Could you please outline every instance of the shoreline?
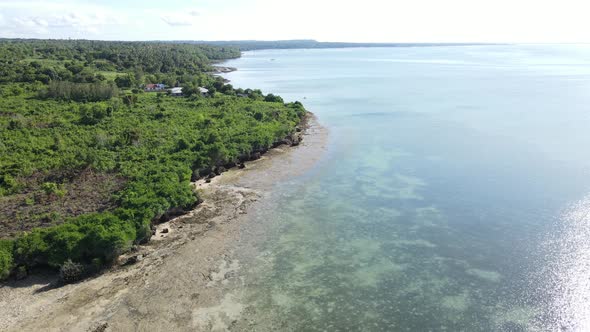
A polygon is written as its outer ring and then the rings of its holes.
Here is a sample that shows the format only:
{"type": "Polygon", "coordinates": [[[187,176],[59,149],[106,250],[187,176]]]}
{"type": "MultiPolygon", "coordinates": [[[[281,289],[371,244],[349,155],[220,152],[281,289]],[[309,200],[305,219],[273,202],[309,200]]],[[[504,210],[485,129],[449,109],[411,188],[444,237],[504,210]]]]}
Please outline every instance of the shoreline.
{"type": "MultiPolygon", "coordinates": [[[[236,67],[232,67],[216,65],[213,65],[213,71],[209,73],[214,74],[224,74],[236,71],[238,70],[236,67]]],[[[222,63],[226,61],[228,61],[229,60],[224,60],[222,63]]]]}
{"type": "Polygon", "coordinates": [[[303,174],[317,163],[326,147],[327,131],[317,123],[312,113],[303,134],[304,138],[300,145],[290,148],[280,146],[270,150],[258,160],[248,162],[245,169],[233,168],[207,181],[202,179],[193,184],[205,200],[188,213],[157,225],[152,241],[119,258],[119,265],[93,278],[74,284],[53,288],[56,276],[32,276],[25,280],[9,282],[0,287],[0,330],[12,331],[41,329],[46,330],[104,331],[109,330],[166,330],[225,329],[238,319],[243,306],[227,292],[243,286],[240,263],[235,254],[236,246],[255,240],[243,231],[251,220],[248,213],[269,199],[269,194],[280,181],[303,174]]]}

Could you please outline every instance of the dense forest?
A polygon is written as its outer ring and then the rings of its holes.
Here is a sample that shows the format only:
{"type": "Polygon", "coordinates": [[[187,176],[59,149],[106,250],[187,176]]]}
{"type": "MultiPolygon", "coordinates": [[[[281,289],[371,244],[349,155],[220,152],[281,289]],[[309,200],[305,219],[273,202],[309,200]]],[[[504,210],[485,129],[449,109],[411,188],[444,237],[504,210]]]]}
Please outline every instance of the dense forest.
{"type": "Polygon", "coordinates": [[[264,95],[258,90],[235,89],[220,78],[208,74],[214,61],[239,57],[237,48],[167,43],[43,40],[0,40],[0,280],[13,275],[22,277],[37,267],[49,267],[70,276],[73,270],[79,275],[99,270],[133,245],[148,241],[153,223],[167,216],[168,212],[193,208],[200,200],[189,183],[197,179],[212,176],[243,161],[252,159],[294,132],[306,112],[299,102],[285,104],[279,96],[264,95]],[[168,87],[182,86],[184,97],[175,97],[165,92],[144,92],[144,85],[161,82],[168,87]],[[207,95],[200,93],[200,86],[209,90],[207,95]]]}

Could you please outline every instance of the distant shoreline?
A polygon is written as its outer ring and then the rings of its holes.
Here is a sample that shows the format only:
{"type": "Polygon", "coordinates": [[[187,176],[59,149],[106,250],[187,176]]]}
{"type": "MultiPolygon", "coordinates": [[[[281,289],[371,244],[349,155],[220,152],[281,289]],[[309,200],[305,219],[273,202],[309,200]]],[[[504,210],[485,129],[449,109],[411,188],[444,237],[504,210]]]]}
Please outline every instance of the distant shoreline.
{"type": "Polygon", "coordinates": [[[342,48],[380,48],[385,47],[389,48],[402,47],[429,47],[452,46],[470,46],[493,45],[506,45],[509,43],[481,43],[475,42],[453,43],[438,43],[434,42],[430,43],[369,43],[347,42],[321,42],[314,40],[279,40],[269,41],[249,40],[207,41],[173,40],[175,41],[156,41],[158,42],[183,43],[187,44],[208,45],[222,47],[229,47],[238,48],[241,52],[256,50],[281,49],[319,49],[342,48]]]}

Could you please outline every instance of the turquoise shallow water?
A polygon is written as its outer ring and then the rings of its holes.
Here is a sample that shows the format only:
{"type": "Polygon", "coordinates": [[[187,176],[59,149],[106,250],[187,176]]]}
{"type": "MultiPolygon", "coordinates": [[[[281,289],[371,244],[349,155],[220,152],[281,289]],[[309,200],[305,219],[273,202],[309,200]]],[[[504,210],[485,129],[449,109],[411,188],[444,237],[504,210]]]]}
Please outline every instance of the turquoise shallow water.
{"type": "Polygon", "coordinates": [[[262,329],[303,330],[528,331],[561,330],[576,331],[590,330],[590,202],[586,197],[590,190],[590,46],[554,45],[489,46],[263,51],[250,52],[227,64],[240,70],[226,75],[236,87],[254,87],[283,96],[287,100],[301,100],[330,132],[327,154],[314,169],[277,187],[275,210],[258,213],[275,231],[261,247],[264,262],[245,287],[249,315],[262,329]]]}

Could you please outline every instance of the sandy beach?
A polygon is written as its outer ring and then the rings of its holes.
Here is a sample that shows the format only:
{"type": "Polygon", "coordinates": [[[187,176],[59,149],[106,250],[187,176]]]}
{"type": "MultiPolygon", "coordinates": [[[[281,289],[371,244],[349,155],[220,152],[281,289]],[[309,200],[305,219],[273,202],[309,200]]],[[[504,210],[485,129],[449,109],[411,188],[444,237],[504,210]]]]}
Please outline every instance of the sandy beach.
{"type": "Polygon", "coordinates": [[[244,322],[241,314],[246,308],[239,295],[244,279],[242,262],[237,258],[236,250],[256,252],[256,243],[264,238],[264,230],[252,224],[251,212],[264,207],[264,202],[269,199],[275,185],[286,179],[302,175],[316,164],[325,149],[328,133],[312,118],[305,132],[303,143],[296,147],[279,147],[268,152],[259,160],[247,163],[244,170],[233,169],[207,183],[201,180],[194,184],[204,201],[194,211],[157,226],[157,231],[149,244],[138,247],[132,252],[120,257],[118,265],[100,275],[76,284],[55,288],[56,276],[35,275],[23,280],[0,285],[0,330],[7,331],[222,331],[237,326],[247,326],[253,322],[244,322]]]}

